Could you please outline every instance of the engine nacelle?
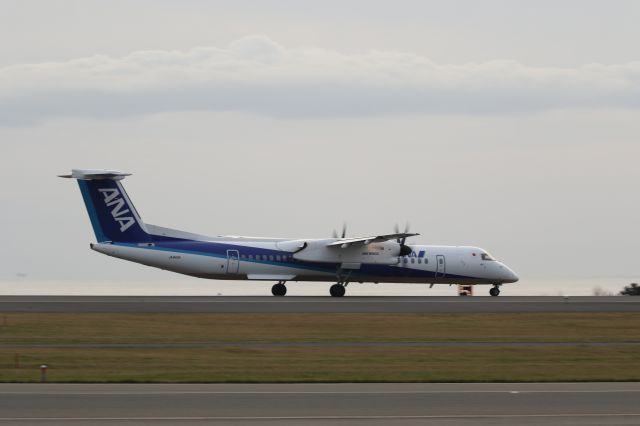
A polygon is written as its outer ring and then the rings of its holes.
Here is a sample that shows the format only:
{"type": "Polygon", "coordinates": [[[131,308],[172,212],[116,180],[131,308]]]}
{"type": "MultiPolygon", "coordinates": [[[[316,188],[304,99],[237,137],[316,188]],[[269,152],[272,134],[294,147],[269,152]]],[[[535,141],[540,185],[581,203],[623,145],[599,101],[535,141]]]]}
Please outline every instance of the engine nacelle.
{"type": "Polygon", "coordinates": [[[409,256],[412,252],[412,248],[404,244],[398,244],[399,248],[399,251],[398,256],[409,256]]]}
{"type": "Polygon", "coordinates": [[[400,245],[396,242],[389,241],[368,244],[358,243],[350,244],[345,247],[339,246],[327,246],[327,240],[306,240],[306,245],[293,255],[294,259],[313,262],[333,263],[374,264],[395,264],[399,255],[401,250],[400,245]]]}

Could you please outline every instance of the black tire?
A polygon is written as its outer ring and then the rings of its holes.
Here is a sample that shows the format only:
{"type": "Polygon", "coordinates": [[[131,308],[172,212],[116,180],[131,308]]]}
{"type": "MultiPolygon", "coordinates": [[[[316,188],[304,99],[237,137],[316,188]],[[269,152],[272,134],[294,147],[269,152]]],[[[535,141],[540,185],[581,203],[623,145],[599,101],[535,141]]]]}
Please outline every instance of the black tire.
{"type": "Polygon", "coordinates": [[[331,296],[336,297],[340,297],[344,296],[346,290],[345,290],[344,286],[343,286],[339,284],[335,284],[330,287],[330,292],[331,296]]]}
{"type": "Polygon", "coordinates": [[[273,285],[272,290],[272,294],[275,296],[285,296],[287,291],[287,289],[285,285],[280,283],[273,285]]]}
{"type": "Polygon", "coordinates": [[[489,292],[491,296],[495,297],[499,296],[500,292],[499,288],[495,287],[492,287],[489,292]]]}

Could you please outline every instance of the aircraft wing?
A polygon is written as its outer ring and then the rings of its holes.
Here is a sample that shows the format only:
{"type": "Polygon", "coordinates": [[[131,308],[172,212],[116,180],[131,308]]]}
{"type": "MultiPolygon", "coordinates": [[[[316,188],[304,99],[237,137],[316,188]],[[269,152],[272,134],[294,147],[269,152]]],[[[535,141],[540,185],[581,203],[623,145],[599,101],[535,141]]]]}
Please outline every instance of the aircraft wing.
{"type": "Polygon", "coordinates": [[[361,243],[365,245],[375,242],[381,242],[390,240],[401,239],[415,236],[420,235],[417,233],[395,233],[391,234],[387,234],[372,236],[352,238],[347,238],[332,242],[327,244],[327,247],[339,246],[345,248],[353,244],[361,243]]]}

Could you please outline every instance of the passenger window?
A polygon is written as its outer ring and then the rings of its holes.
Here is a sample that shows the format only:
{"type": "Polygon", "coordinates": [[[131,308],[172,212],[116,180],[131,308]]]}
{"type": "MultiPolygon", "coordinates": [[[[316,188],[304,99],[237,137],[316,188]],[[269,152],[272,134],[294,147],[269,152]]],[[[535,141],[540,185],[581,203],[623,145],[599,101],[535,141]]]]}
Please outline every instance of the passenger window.
{"type": "Polygon", "coordinates": [[[403,258],[403,263],[406,264],[408,263],[408,258],[406,257],[403,258]]]}
{"type": "Polygon", "coordinates": [[[411,263],[415,263],[415,258],[411,258],[411,263]]]}
{"type": "Polygon", "coordinates": [[[422,263],[422,259],[419,258],[418,261],[419,265],[420,264],[422,263]]]}
{"type": "Polygon", "coordinates": [[[270,261],[273,261],[274,259],[273,255],[269,255],[268,257],[270,261]]]}
{"type": "Polygon", "coordinates": [[[281,261],[281,256],[279,255],[276,256],[276,261],[281,261]]]}

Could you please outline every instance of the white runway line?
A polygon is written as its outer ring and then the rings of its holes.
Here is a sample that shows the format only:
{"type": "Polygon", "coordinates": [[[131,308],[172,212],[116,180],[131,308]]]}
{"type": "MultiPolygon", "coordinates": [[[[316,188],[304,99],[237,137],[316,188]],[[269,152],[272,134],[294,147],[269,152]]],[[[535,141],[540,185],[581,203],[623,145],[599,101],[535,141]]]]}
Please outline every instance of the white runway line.
{"type": "Polygon", "coordinates": [[[60,391],[44,392],[40,391],[36,392],[22,391],[8,392],[10,391],[0,391],[0,395],[39,395],[76,396],[99,395],[124,395],[128,396],[145,395],[223,395],[227,394],[232,395],[260,395],[264,394],[285,395],[311,394],[316,395],[334,395],[338,394],[351,395],[370,395],[415,394],[527,394],[550,393],[571,394],[569,393],[584,394],[631,393],[640,393],[640,389],[613,389],[609,390],[464,390],[422,391],[418,390],[414,391],[307,391],[303,390],[297,391],[153,391],[137,392],[101,391],[69,392],[60,391]]]}
{"type": "Polygon", "coordinates": [[[189,417],[185,416],[173,417],[0,417],[0,422],[7,421],[164,421],[192,421],[197,420],[220,421],[259,420],[278,420],[282,421],[305,420],[393,420],[416,419],[508,419],[531,418],[585,418],[608,417],[640,417],[640,413],[627,414],[619,413],[560,413],[558,414],[489,414],[467,415],[445,415],[373,416],[290,416],[199,416],[189,417]]]}

